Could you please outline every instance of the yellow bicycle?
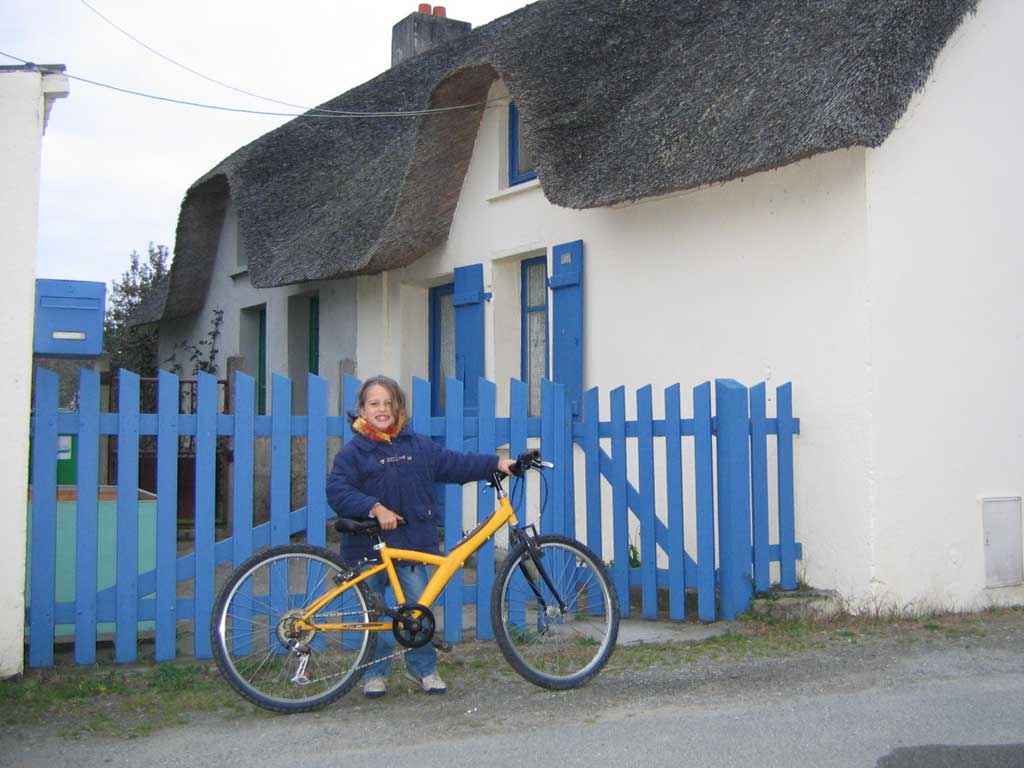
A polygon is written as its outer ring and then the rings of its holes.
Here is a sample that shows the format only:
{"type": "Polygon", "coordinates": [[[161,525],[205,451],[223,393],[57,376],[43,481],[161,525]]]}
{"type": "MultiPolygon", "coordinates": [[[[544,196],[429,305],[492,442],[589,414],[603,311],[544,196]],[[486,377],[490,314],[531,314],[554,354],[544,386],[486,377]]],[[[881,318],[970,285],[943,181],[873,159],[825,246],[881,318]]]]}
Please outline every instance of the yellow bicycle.
{"type": "MultiPolygon", "coordinates": [[[[453,576],[475,552],[504,526],[509,525],[509,553],[497,570],[490,599],[491,623],[498,646],[513,669],[532,683],[550,689],[570,689],[582,685],[602,669],[614,651],[619,625],[619,608],[616,593],[603,563],[588,547],[573,539],[556,535],[538,535],[532,526],[520,526],[502,483],[503,475],[495,473],[490,480],[500,504],[491,516],[467,534],[446,557],[386,546],[378,522],[338,518],[335,527],[345,535],[367,535],[375,540],[376,558],[350,564],[326,548],[301,544],[277,546],[255,554],[235,570],[218,595],[210,625],[215,663],[234,690],[260,707],[279,712],[300,712],[324,706],[349,691],[373,662],[378,632],[391,631],[402,648],[416,648],[431,642],[446,651],[450,647],[434,637],[436,623],[431,607],[453,576]],[[396,560],[425,564],[437,567],[422,594],[409,603],[397,579],[396,560]],[[364,583],[370,576],[385,571],[397,604],[389,607],[364,583]]],[[[535,450],[522,453],[513,469],[515,475],[549,466],[535,450]]]]}

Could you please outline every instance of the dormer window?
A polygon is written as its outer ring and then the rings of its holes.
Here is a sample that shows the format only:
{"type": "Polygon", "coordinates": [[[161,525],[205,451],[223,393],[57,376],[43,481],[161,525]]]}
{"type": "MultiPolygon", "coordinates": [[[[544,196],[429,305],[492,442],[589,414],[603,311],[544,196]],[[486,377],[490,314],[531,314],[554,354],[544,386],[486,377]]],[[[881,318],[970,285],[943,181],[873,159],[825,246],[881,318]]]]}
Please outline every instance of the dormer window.
{"type": "Polygon", "coordinates": [[[520,184],[537,178],[535,159],[532,154],[525,146],[522,140],[523,136],[519,118],[519,112],[514,102],[510,102],[508,119],[509,131],[509,186],[520,184]]]}

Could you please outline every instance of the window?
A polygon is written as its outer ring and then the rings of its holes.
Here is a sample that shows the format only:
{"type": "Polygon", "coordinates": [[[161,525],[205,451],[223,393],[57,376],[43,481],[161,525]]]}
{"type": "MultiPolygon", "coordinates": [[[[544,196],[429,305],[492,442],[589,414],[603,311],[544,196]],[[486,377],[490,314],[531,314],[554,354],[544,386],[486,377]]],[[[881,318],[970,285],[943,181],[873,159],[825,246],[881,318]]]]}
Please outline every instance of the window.
{"type": "Polygon", "coordinates": [[[308,368],[309,372],[315,375],[319,375],[319,297],[316,295],[309,297],[309,303],[308,310],[309,314],[308,337],[308,368]]]}
{"type": "Polygon", "coordinates": [[[537,175],[535,170],[536,164],[533,156],[524,145],[518,110],[513,101],[509,105],[508,121],[509,129],[509,187],[535,179],[537,175]]]}
{"type": "Polygon", "coordinates": [[[529,415],[540,416],[541,406],[541,380],[548,377],[549,354],[548,335],[547,269],[546,255],[522,261],[521,268],[521,378],[529,386],[529,415]]]}
{"type": "Polygon", "coordinates": [[[442,414],[445,406],[445,383],[447,379],[456,377],[455,353],[455,331],[454,282],[431,288],[429,299],[429,322],[430,344],[429,378],[431,383],[431,401],[432,412],[437,415],[442,414]]]}
{"type": "Polygon", "coordinates": [[[266,305],[243,309],[241,313],[239,348],[244,360],[244,372],[255,379],[257,413],[263,416],[266,412],[267,384],[267,322],[266,305]]]}

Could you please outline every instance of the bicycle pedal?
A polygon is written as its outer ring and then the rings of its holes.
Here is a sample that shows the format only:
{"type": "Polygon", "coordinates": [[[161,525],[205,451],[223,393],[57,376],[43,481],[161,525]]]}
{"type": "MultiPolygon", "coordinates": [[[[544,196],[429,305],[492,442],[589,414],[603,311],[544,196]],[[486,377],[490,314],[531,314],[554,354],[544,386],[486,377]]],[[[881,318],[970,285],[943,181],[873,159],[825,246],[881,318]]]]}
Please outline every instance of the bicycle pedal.
{"type": "Polygon", "coordinates": [[[433,639],[431,644],[438,650],[444,653],[450,653],[453,649],[453,645],[445,641],[437,639],[433,639]]]}

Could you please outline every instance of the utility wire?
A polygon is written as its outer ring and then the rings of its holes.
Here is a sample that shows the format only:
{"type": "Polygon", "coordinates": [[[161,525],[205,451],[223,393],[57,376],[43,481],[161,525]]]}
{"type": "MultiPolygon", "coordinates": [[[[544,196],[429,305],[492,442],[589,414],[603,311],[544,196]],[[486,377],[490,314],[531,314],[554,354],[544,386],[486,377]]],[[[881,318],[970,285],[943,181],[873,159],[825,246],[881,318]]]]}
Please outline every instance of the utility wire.
{"type": "Polygon", "coordinates": [[[78,0],[89,10],[109,25],[148,51],[171,64],[207,81],[241,94],[280,105],[303,110],[333,113],[333,110],[307,107],[278,100],[260,95],[231,85],[203,74],[175,60],[155,49],[117,24],[107,17],[85,0],[78,0]]]}
{"type": "Polygon", "coordinates": [[[487,101],[464,105],[420,110],[367,112],[324,110],[314,110],[304,113],[294,113],[276,112],[221,106],[171,98],[137,91],[73,75],[65,71],[51,70],[7,53],[0,50],[0,55],[29,66],[36,66],[42,72],[50,74],[60,74],[71,79],[118,92],[164,102],[213,110],[265,116],[300,118],[370,118],[415,117],[466,109],[470,109],[489,105],[487,101]]]}

